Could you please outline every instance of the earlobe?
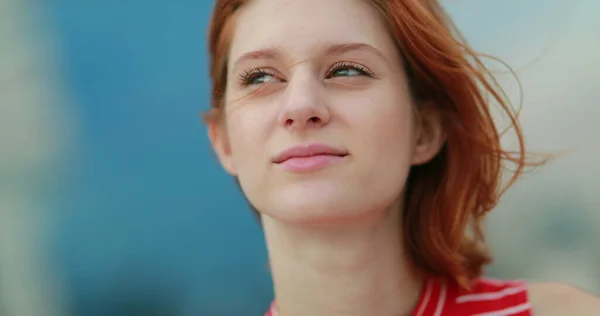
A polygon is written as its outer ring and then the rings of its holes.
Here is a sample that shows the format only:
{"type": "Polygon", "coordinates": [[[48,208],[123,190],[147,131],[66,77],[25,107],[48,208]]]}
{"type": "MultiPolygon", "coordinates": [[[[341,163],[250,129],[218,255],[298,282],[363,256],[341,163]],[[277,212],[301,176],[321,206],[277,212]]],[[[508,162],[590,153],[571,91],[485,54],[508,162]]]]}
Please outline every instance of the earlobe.
{"type": "Polygon", "coordinates": [[[212,147],[216,154],[222,167],[231,175],[236,176],[237,174],[234,165],[231,150],[228,139],[226,130],[222,123],[214,119],[207,121],[207,130],[209,139],[211,143],[212,147]]]}
{"type": "Polygon", "coordinates": [[[434,105],[428,104],[421,108],[418,116],[418,120],[416,128],[416,137],[412,160],[412,165],[421,165],[431,161],[434,157],[438,155],[446,141],[446,136],[443,127],[441,115],[434,105]]]}

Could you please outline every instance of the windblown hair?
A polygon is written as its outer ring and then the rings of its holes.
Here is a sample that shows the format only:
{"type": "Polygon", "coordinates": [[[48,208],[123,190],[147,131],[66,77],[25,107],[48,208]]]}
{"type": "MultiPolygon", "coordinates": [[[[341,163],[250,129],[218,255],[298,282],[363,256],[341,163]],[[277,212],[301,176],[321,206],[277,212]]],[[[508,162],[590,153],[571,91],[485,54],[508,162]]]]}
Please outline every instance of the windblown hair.
{"type": "MultiPolygon", "coordinates": [[[[481,60],[484,56],[470,48],[438,0],[367,0],[380,12],[404,61],[412,95],[416,105],[425,102],[433,104],[441,115],[444,132],[447,138],[445,145],[437,156],[426,164],[412,167],[407,183],[402,222],[405,246],[405,250],[418,268],[423,272],[455,281],[463,288],[469,288],[473,280],[481,275],[483,266],[492,261],[487,251],[481,226],[485,215],[496,205],[500,197],[518,178],[530,163],[526,159],[523,135],[518,120],[518,112],[510,105],[508,98],[481,60]],[[518,151],[508,151],[501,146],[501,133],[491,114],[491,103],[497,104],[508,118],[517,138],[518,151]],[[515,166],[511,178],[503,183],[502,177],[509,163],[515,166]]],[[[227,76],[227,61],[236,11],[248,0],[216,0],[209,32],[209,46],[211,62],[212,94],[212,108],[204,119],[211,121],[222,119],[227,76]]]]}

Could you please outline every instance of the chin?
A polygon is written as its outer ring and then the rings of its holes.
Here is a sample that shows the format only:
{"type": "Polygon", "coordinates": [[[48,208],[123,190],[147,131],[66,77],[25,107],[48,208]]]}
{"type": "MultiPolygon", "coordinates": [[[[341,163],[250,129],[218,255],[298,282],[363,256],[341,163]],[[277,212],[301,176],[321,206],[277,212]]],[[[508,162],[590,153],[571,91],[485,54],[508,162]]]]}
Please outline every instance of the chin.
{"type": "Polygon", "coordinates": [[[365,193],[338,183],[335,185],[314,185],[298,184],[279,189],[273,192],[269,207],[265,208],[271,217],[286,223],[311,225],[322,224],[332,224],[350,222],[356,219],[365,218],[373,209],[365,199],[364,194],[365,193]]]}

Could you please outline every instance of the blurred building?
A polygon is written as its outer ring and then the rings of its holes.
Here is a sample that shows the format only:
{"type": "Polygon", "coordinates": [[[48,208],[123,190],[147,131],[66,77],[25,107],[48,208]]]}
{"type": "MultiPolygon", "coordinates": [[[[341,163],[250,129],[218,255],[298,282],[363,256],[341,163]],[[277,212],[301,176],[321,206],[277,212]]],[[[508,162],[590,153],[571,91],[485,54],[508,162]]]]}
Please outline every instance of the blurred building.
{"type": "Polygon", "coordinates": [[[45,241],[47,237],[46,224],[51,216],[48,206],[50,199],[45,197],[66,139],[60,130],[67,117],[60,103],[60,84],[56,75],[52,70],[51,34],[46,33],[34,11],[37,6],[31,6],[29,1],[17,0],[1,0],[0,5],[0,281],[0,314],[15,316],[65,316],[62,293],[56,278],[56,271],[50,262],[45,241]]]}

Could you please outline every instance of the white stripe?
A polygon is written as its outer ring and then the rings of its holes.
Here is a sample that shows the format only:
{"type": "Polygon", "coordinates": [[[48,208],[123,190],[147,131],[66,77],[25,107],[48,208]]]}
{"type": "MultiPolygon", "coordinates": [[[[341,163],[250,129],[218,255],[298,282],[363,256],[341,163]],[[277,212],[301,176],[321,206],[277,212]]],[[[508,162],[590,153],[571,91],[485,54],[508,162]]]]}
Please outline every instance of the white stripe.
{"type": "Polygon", "coordinates": [[[530,303],[523,303],[523,304],[515,306],[501,310],[483,313],[482,314],[472,315],[473,316],[508,316],[523,312],[529,310],[530,310],[531,307],[530,303]]]}
{"type": "Polygon", "coordinates": [[[416,315],[418,316],[422,316],[426,307],[427,306],[431,295],[432,289],[432,281],[428,280],[426,281],[425,290],[425,294],[424,299],[416,315]]]}
{"type": "Polygon", "coordinates": [[[470,294],[459,296],[456,300],[457,303],[463,303],[477,301],[484,301],[495,300],[511,295],[526,291],[527,287],[525,285],[521,285],[521,286],[505,288],[505,289],[495,292],[489,292],[473,294],[470,294]]]}
{"type": "Polygon", "coordinates": [[[440,296],[436,309],[434,316],[440,316],[444,306],[445,306],[445,304],[447,288],[446,282],[443,282],[440,296]]]}

